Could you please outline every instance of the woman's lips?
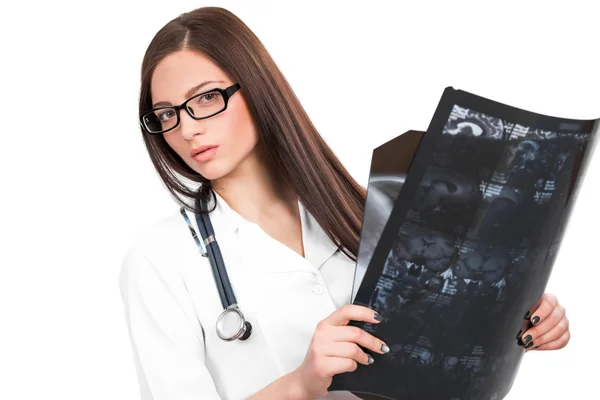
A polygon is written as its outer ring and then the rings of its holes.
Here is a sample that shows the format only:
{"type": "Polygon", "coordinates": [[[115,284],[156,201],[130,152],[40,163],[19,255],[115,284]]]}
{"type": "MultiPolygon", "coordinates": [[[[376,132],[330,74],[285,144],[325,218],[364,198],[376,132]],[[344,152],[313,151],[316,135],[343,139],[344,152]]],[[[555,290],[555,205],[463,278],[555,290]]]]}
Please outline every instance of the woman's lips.
{"type": "Polygon", "coordinates": [[[197,155],[192,158],[198,162],[203,163],[208,161],[215,156],[219,147],[220,146],[215,146],[197,154],[197,155]]]}

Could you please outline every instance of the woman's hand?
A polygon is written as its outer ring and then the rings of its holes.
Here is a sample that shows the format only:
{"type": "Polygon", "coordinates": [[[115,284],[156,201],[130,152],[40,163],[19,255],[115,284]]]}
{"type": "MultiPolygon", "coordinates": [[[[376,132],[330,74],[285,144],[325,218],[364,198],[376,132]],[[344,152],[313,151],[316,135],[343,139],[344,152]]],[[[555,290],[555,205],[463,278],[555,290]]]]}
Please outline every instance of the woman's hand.
{"type": "Polygon", "coordinates": [[[546,293],[541,297],[539,306],[532,312],[528,312],[524,317],[530,320],[533,326],[520,335],[523,345],[527,351],[532,350],[553,350],[560,349],[566,346],[570,338],[569,324],[565,310],[558,302],[555,295],[546,293]]]}
{"type": "Polygon", "coordinates": [[[308,350],[303,362],[293,373],[297,382],[303,393],[303,398],[312,399],[324,396],[328,393],[328,388],[331,384],[333,375],[353,371],[358,367],[358,363],[365,365],[373,364],[373,358],[359,347],[359,345],[376,353],[383,354],[389,352],[388,346],[382,341],[360,328],[346,325],[351,321],[362,321],[370,323],[379,323],[381,319],[379,315],[369,308],[357,305],[344,305],[319,323],[314,333],[308,350]]]}

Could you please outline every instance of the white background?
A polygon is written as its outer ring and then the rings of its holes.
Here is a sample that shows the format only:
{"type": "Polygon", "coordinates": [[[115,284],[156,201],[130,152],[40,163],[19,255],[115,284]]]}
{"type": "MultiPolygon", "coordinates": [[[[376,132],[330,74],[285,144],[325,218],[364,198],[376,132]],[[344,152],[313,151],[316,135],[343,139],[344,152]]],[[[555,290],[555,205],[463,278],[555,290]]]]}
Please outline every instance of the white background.
{"type": "MultiPolygon", "coordinates": [[[[325,1],[272,2],[256,1],[160,1],[137,2],[11,2],[3,7],[0,26],[2,50],[0,104],[2,112],[1,176],[0,375],[0,399],[135,399],[139,394],[116,281],[121,259],[132,237],[154,221],[174,211],[176,207],[152,168],[136,122],[140,63],[150,39],[164,24],[181,13],[205,5],[222,5],[240,16],[261,39],[293,87],[320,132],[352,174],[363,186],[367,183],[371,149],[409,129],[426,130],[444,88],[450,86],[528,110],[570,118],[600,118],[598,11],[573,1],[556,6],[548,2],[393,2],[325,1]]],[[[526,353],[509,399],[597,398],[599,316],[594,295],[600,276],[596,239],[600,220],[596,203],[599,195],[600,154],[596,154],[587,174],[548,287],[566,308],[572,331],[571,343],[562,351],[526,353]]]]}

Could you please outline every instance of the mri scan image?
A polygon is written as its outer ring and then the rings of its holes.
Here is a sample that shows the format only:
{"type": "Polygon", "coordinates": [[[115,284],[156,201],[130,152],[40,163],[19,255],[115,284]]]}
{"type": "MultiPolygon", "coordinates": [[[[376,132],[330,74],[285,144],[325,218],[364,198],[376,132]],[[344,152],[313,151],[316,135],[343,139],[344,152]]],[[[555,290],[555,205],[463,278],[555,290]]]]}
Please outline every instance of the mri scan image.
{"type": "Polygon", "coordinates": [[[374,150],[353,292],[353,303],[373,308],[385,318],[380,324],[351,322],[385,341],[391,349],[387,355],[372,353],[375,363],[335,377],[330,390],[346,390],[386,399],[436,400],[501,399],[509,392],[524,351],[517,333],[530,322],[522,317],[545,290],[573,204],[573,200],[598,130],[598,121],[572,121],[531,113],[449,88],[444,94],[427,132],[402,135],[374,150]]]}

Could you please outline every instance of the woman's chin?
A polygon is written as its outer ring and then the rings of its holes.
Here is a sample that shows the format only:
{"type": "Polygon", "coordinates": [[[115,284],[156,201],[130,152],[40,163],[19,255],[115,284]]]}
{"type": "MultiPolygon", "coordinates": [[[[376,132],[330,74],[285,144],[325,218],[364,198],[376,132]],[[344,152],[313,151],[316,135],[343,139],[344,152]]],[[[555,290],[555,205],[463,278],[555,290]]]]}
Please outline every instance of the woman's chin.
{"type": "Polygon", "coordinates": [[[221,165],[205,165],[201,168],[194,169],[203,177],[208,180],[213,181],[217,180],[225,176],[229,171],[221,165]]]}

